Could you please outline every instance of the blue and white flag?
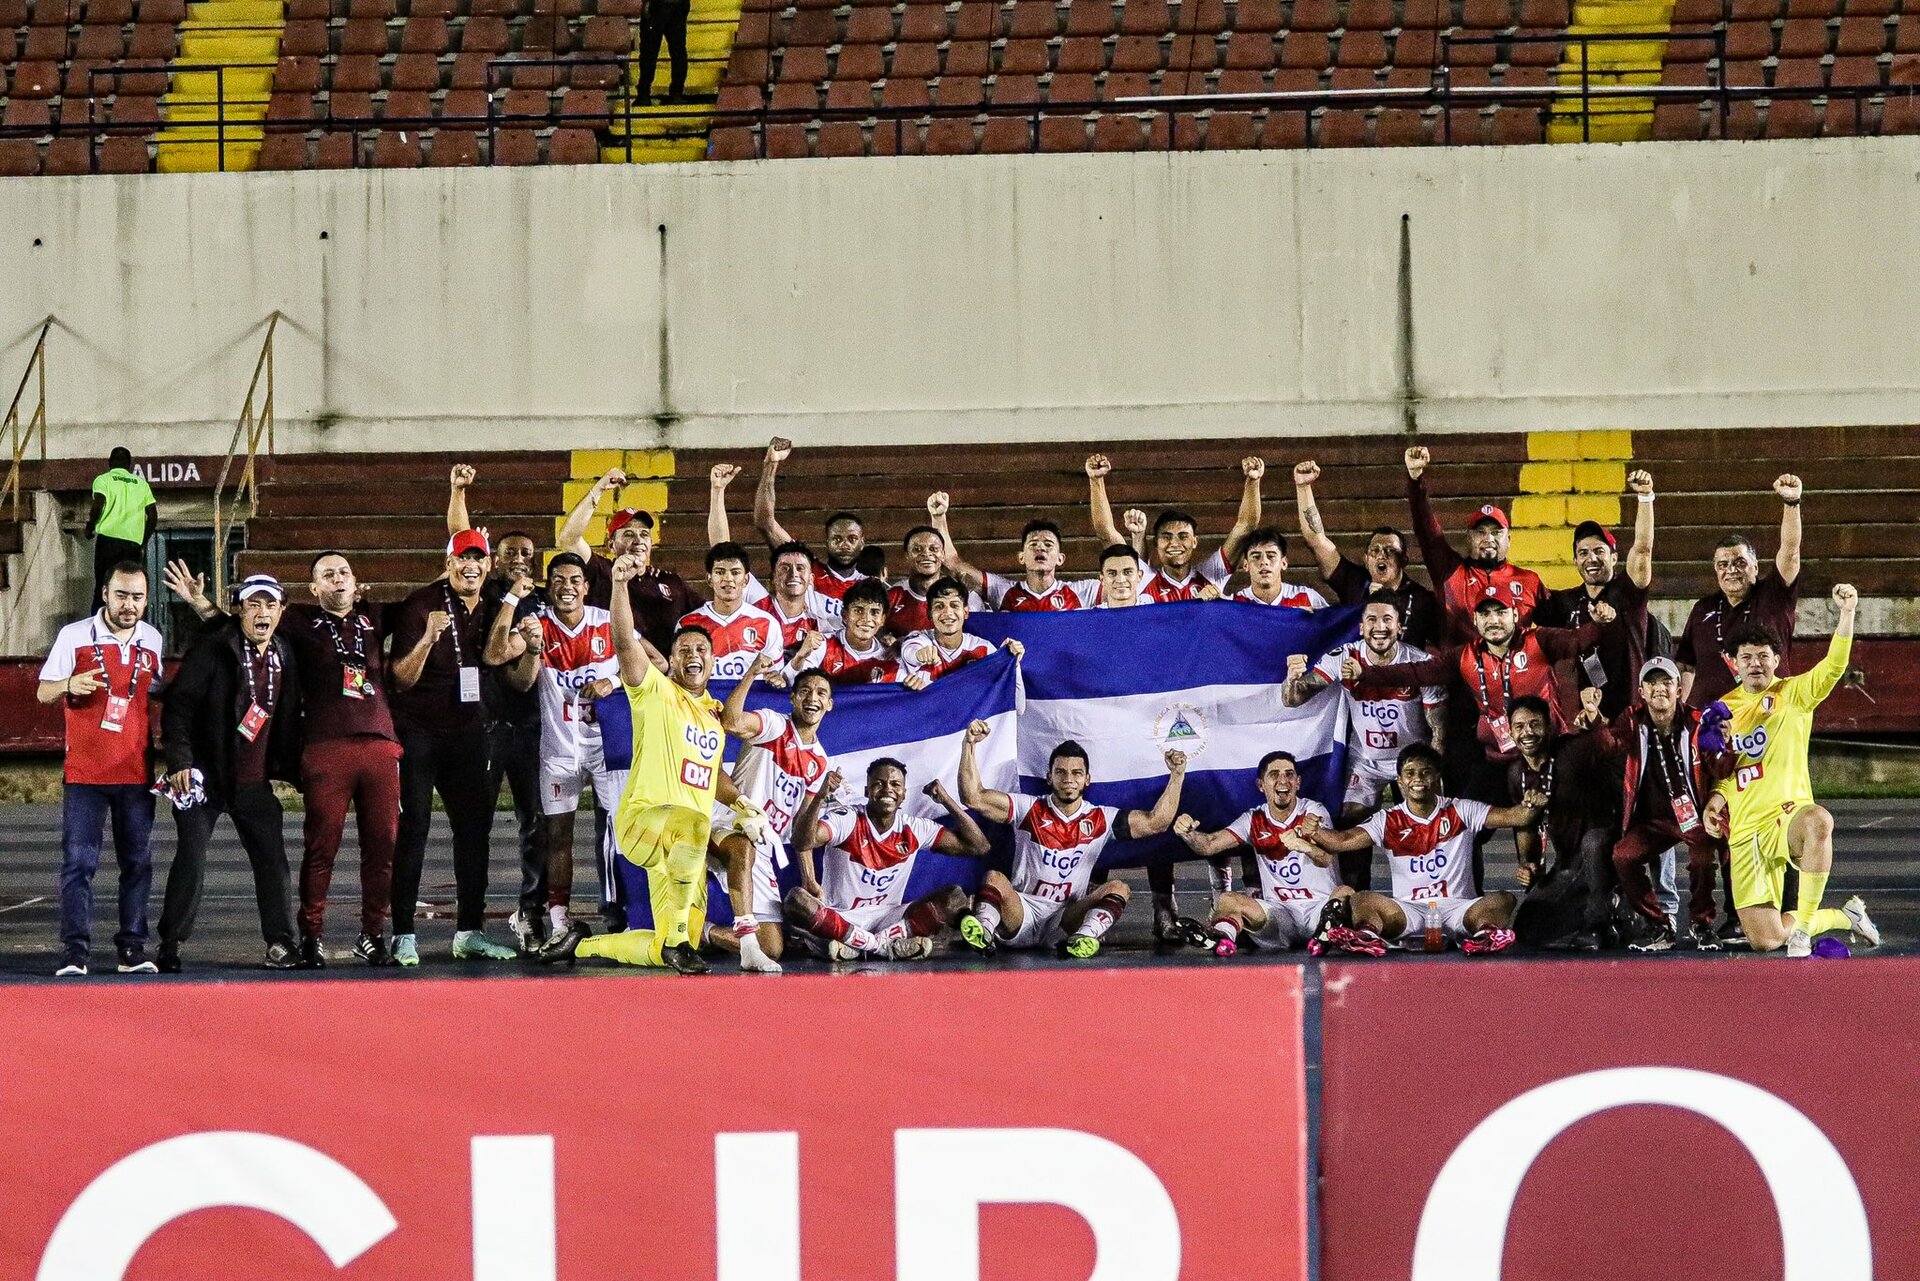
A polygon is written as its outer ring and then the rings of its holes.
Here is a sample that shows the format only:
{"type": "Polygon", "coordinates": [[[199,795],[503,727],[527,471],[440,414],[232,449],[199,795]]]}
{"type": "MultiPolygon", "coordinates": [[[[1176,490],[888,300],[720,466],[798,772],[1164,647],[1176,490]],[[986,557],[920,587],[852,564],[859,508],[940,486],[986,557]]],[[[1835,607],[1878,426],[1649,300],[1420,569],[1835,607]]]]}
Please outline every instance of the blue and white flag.
{"type": "MultiPolygon", "coordinates": [[[[1280,697],[1289,655],[1305,654],[1310,663],[1356,635],[1359,609],[1343,608],[1312,612],[1231,602],[1192,602],[1109,610],[971,615],[968,630],[990,640],[1017,638],[1024,644],[1023,678],[1026,700],[1019,719],[1021,791],[1043,795],[1048,755],[1058,743],[1072,738],[1087,749],[1092,780],[1087,797],[1100,804],[1151,809],[1166,784],[1165,750],[1178,747],[1189,759],[1180,808],[1214,830],[1261,801],[1255,782],[1256,763],[1270,750],[1288,750],[1298,758],[1305,793],[1338,814],[1345,784],[1346,700],[1330,689],[1298,708],[1287,708],[1280,697]]],[[[1184,845],[1170,835],[1153,841],[1116,843],[1102,863],[1126,865],[1188,855],[1184,845]]]]}

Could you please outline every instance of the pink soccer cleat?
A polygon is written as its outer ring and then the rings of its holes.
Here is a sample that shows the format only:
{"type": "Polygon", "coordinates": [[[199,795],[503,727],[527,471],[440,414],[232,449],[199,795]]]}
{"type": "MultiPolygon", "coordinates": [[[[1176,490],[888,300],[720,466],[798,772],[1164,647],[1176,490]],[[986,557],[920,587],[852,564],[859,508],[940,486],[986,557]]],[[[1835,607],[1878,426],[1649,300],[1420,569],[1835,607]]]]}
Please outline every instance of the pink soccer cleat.
{"type": "Polygon", "coordinates": [[[1516,937],[1512,929],[1495,927],[1480,930],[1464,939],[1460,946],[1463,953],[1471,955],[1491,954],[1508,950],[1513,946],[1516,937]]]}
{"type": "Polygon", "coordinates": [[[1237,940],[1230,935],[1220,934],[1213,943],[1212,954],[1219,958],[1228,958],[1236,955],[1238,948],[1237,940]]]}

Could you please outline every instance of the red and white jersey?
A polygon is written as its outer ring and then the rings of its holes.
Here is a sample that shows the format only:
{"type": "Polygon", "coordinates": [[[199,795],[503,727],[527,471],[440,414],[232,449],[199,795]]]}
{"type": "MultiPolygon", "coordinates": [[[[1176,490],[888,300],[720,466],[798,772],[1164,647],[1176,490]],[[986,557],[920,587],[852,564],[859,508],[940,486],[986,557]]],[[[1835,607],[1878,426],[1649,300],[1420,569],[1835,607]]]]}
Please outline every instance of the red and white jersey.
{"type": "Polygon", "coordinates": [[[900,679],[902,666],[894,651],[884,640],[877,637],[872,644],[864,649],[855,648],[843,633],[832,635],[801,664],[798,670],[819,669],[835,684],[889,683],[900,679]]]}
{"type": "Polygon", "coordinates": [[[1115,838],[1120,812],[1116,807],[1094,805],[1083,800],[1079,808],[1070,814],[1061,812],[1050,797],[1010,796],[1014,840],[1013,883],[1017,892],[1062,906],[1087,894],[1095,864],[1111,839],[1115,838]]]}
{"type": "Polygon", "coordinates": [[[1094,607],[1101,598],[1101,583],[1098,578],[1072,581],[1057,579],[1045,590],[1036,592],[1023,579],[1010,579],[988,572],[985,576],[985,592],[988,608],[1001,612],[1061,612],[1094,607]]]}
{"type": "Polygon", "coordinates": [[[935,633],[929,630],[914,632],[903,639],[900,646],[901,676],[902,680],[924,671],[933,680],[994,653],[994,647],[992,643],[970,633],[962,633],[957,645],[950,648],[941,642],[935,633]]]}
{"type": "Polygon", "coordinates": [[[783,842],[790,840],[794,819],[809,793],[816,791],[828,768],[828,755],[818,743],[805,744],[787,716],[769,709],[747,713],[757,719],[758,729],[745,740],[731,775],[739,792],[765,810],[769,831],[783,842]]]}
{"type": "Polygon", "coordinates": [[[913,861],[919,851],[932,846],[942,829],[938,822],[897,812],[893,826],[883,831],[876,828],[863,805],[834,812],[820,820],[829,830],[829,842],[823,851],[821,884],[828,906],[840,911],[858,913],[867,920],[871,909],[904,909],[913,861]]]}
{"type": "Polygon", "coordinates": [[[837,607],[851,587],[868,576],[856,571],[845,577],[824,562],[816,561],[813,568],[813,590],[834,602],[837,607]]]}
{"type": "Polygon", "coordinates": [[[812,588],[808,590],[797,615],[790,617],[779,601],[756,576],[750,575],[744,597],[745,601],[773,615],[783,624],[785,644],[789,647],[797,643],[802,632],[810,630],[832,631],[839,626],[841,604],[838,598],[828,596],[812,588]]]}
{"type": "Polygon", "coordinates": [[[159,714],[150,708],[150,695],[163,674],[163,640],[156,627],[138,621],[124,643],[115,638],[101,608],[88,618],[67,624],[60,630],[38,675],[43,681],[65,681],[79,672],[103,671],[104,687],[84,696],[67,695],[63,700],[66,738],[65,782],[95,785],[146,785],[152,781],[147,769],[152,721],[159,714]]]}
{"type": "Polygon", "coordinates": [[[543,763],[576,764],[601,738],[592,698],[582,696],[587,686],[600,679],[613,679],[617,686],[619,668],[608,609],[586,606],[578,623],[569,630],[548,606],[537,613],[543,631],[542,662],[536,684],[541,712],[541,758],[543,763]]]}
{"type": "Polygon", "coordinates": [[[907,580],[903,579],[889,587],[886,628],[896,636],[905,636],[913,632],[930,629],[931,621],[927,601],[923,593],[914,589],[907,580]]]}
{"type": "Polygon", "coordinates": [[[1233,821],[1226,829],[1256,853],[1261,883],[1261,897],[1274,902],[1305,901],[1330,898],[1341,884],[1335,866],[1321,867],[1307,857],[1286,847],[1281,838],[1309,815],[1317,816],[1326,827],[1332,828],[1331,816],[1323,806],[1309,798],[1297,797],[1285,815],[1277,818],[1267,803],[1250,810],[1233,821]]]}
{"type": "Polygon", "coordinates": [[[705,628],[712,635],[714,659],[711,678],[723,680],[736,680],[744,676],[756,654],[765,653],[777,664],[782,660],[784,631],[779,621],[763,609],[744,603],[733,614],[722,617],[710,601],[681,618],[680,625],[695,625],[705,628]]]}
{"type": "Polygon", "coordinates": [[[1327,608],[1327,601],[1318,591],[1310,587],[1291,584],[1282,581],[1278,595],[1271,601],[1261,601],[1254,595],[1250,586],[1233,594],[1231,600],[1240,602],[1314,610],[1327,608]]]}
{"type": "Polygon", "coordinates": [[[1220,551],[1215,551],[1181,580],[1170,579],[1164,567],[1146,574],[1139,589],[1142,603],[1174,603],[1199,599],[1197,594],[1203,585],[1211,585],[1217,589],[1223,588],[1231,574],[1220,551]]]}
{"type": "Polygon", "coordinates": [[[1490,806],[1467,798],[1442,798],[1435,812],[1423,820],[1413,814],[1406,803],[1371,815],[1361,826],[1388,854],[1392,877],[1392,897],[1409,902],[1445,899],[1469,901],[1475,898],[1472,881],[1472,849],[1474,836],[1484,829],[1490,806]]]}
{"type": "Polygon", "coordinates": [[[1364,667],[1424,661],[1431,656],[1424,650],[1401,641],[1392,656],[1384,660],[1374,659],[1364,640],[1356,639],[1324,655],[1312,670],[1341,688],[1350,712],[1348,743],[1350,753],[1374,766],[1385,766],[1390,774],[1397,768],[1398,752],[1407,745],[1431,741],[1424,708],[1444,706],[1448,697],[1445,686],[1361,687],[1341,681],[1342,660],[1351,653],[1364,667]]]}

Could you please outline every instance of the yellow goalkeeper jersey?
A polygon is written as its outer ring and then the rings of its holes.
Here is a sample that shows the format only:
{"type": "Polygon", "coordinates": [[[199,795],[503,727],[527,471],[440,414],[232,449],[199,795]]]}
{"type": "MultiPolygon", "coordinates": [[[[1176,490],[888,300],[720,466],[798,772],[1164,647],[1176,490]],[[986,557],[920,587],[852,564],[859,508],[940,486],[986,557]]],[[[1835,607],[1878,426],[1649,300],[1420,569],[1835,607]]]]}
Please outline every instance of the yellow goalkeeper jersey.
{"type": "Polygon", "coordinates": [[[1808,752],[1815,710],[1839,683],[1847,668],[1852,638],[1836,636],[1822,661],[1807,672],[1779,680],[1758,695],[1738,686],[1721,700],[1732,714],[1727,727],[1728,743],[1735,756],[1734,772],[1716,786],[1730,805],[1730,831],[1733,838],[1774,824],[1813,799],[1808,768],[1808,752]]]}
{"type": "Polygon", "coordinates": [[[649,664],[639,686],[625,686],[632,723],[632,761],[620,808],[638,811],[667,804],[711,814],[725,738],[717,713],[720,703],[707,695],[692,695],[649,664]]]}

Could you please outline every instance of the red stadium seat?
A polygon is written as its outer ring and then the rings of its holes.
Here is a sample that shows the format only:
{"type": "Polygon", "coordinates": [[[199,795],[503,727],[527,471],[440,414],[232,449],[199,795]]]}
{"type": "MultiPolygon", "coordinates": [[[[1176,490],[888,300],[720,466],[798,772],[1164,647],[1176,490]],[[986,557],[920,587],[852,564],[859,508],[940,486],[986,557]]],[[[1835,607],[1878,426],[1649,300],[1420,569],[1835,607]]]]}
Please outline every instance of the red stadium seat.
{"type": "Polygon", "coordinates": [[[547,163],[558,165],[574,165],[598,163],[600,159],[600,147],[593,130],[573,128],[558,128],[549,136],[547,148],[547,163]]]}
{"type": "Polygon", "coordinates": [[[1056,153],[1082,152],[1088,149],[1087,123],[1083,117],[1062,115],[1041,117],[1038,134],[1038,149],[1043,152],[1056,153]]]}

